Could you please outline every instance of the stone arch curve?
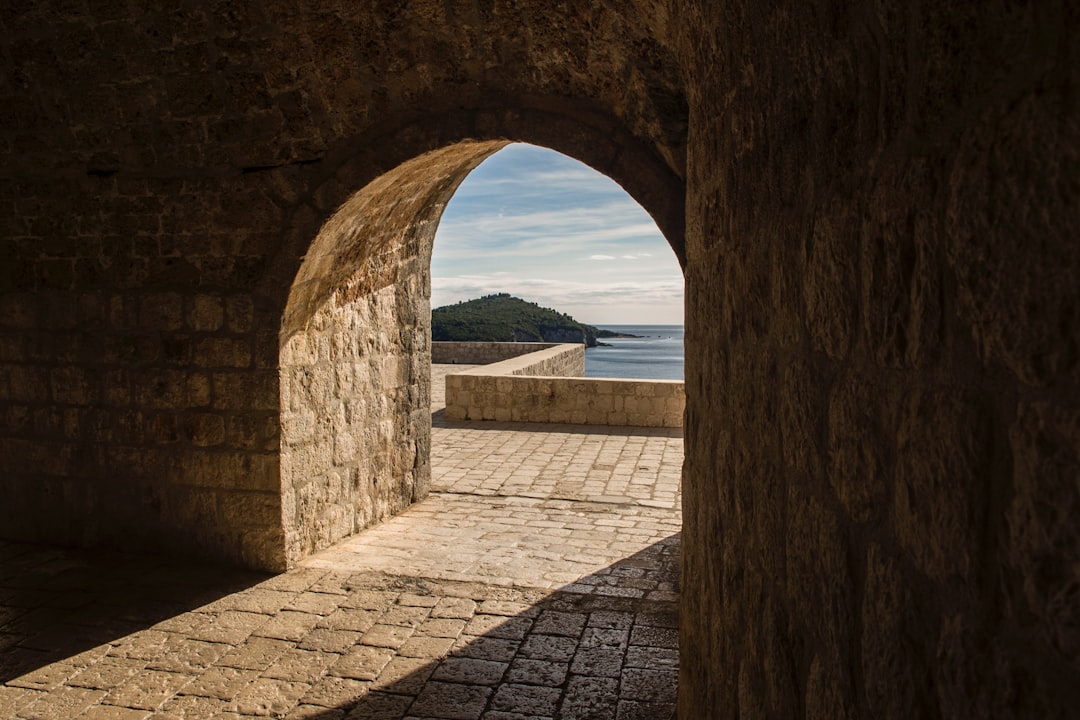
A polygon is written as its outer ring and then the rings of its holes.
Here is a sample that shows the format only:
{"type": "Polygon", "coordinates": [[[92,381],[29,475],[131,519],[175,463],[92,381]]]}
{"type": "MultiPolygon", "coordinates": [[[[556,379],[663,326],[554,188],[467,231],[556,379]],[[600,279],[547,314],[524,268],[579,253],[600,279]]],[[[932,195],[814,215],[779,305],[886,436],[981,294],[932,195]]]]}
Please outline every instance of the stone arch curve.
{"type": "MultiPolygon", "coordinates": [[[[515,139],[546,146],[583,161],[620,183],[655,218],[682,264],[684,260],[682,204],[685,192],[681,178],[613,122],[593,113],[574,117],[528,108],[508,111],[465,111],[412,123],[377,142],[365,138],[310,195],[315,209],[340,203],[306,248],[286,247],[286,257],[302,257],[282,310],[278,361],[281,398],[281,491],[284,563],[288,565],[402,509],[426,495],[430,484],[429,343],[430,260],[435,231],[443,210],[461,181],[486,158],[515,139]],[[379,170],[410,153],[416,154],[385,171],[379,170]]],[[[289,238],[303,242],[296,227],[289,238]]]]}

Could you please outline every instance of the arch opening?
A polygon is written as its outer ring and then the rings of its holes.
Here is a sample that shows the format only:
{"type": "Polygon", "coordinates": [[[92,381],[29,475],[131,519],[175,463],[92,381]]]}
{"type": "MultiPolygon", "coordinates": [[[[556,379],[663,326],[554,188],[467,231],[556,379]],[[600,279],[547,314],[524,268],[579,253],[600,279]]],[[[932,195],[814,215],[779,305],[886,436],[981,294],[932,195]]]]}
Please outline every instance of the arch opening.
{"type": "MultiPolygon", "coordinates": [[[[427,494],[431,484],[430,347],[431,254],[439,218],[461,181],[479,164],[510,141],[499,139],[485,141],[461,140],[413,157],[374,179],[343,201],[312,241],[292,284],[282,317],[279,339],[281,498],[284,566],[291,566],[304,557],[399,512],[427,494]]],[[[664,235],[674,248],[681,247],[681,239],[664,235]]]]}

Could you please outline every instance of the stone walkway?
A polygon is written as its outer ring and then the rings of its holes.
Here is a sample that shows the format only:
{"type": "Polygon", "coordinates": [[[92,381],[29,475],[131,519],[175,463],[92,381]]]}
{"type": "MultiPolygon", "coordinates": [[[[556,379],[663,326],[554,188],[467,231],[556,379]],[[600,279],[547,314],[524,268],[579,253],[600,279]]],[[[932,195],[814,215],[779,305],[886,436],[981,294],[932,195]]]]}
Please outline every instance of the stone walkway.
{"type": "Polygon", "coordinates": [[[677,666],[678,485],[683,443],[679,431],[446,422],[436,413],[433,422],[433,494],[401,515],[309,559],[294,571],[272,577],[230,570],[131,560],[0,543],[0,718],[114,720],[157,718],[231,718],[537,720],[544,718],[664,720],[673,716],[677,666]]]}

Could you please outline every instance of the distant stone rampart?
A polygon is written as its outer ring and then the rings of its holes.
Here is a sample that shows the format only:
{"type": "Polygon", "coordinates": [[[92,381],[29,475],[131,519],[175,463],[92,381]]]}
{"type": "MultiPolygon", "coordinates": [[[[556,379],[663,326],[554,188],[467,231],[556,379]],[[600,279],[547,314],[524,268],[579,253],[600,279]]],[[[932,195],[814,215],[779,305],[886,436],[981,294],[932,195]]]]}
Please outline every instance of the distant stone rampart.
{"type": "Polygon", "coordinates": [[[479,342],[437,341],[431,343],[431,362],[435,364],[460,364],[487,365],[558,346],[556,343],[525,342],[479,342]]]}

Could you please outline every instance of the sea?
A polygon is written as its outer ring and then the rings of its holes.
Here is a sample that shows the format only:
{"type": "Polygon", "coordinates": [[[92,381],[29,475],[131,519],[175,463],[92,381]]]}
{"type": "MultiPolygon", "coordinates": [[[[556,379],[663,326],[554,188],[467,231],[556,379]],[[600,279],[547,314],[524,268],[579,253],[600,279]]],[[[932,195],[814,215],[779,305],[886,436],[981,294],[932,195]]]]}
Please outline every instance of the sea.
{"type": "Polygon", "coordinates": [[[620,333],[640,336],[633,338],[601,338],[597,340],[611,346],[586,349],[585,377],[661,379],[682,380],[684,359],[684,325],[599,325],[595,327],[620,333]]]}

